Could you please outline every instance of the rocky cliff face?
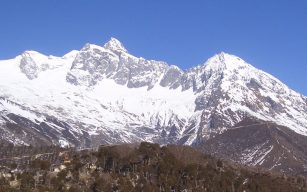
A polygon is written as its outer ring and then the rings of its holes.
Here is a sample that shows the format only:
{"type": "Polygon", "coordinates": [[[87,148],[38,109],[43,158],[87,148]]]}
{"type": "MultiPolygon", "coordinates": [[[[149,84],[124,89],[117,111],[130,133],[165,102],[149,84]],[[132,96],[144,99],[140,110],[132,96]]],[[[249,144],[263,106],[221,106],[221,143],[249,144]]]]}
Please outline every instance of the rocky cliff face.
{"type": "Polygon", "coordinates": [[[120,42],[113,38],[102,47],[88,44],[84,47],[81,50],[74,61],[73,61],[71,69],[67,76],[67,81],[76,85],[81,85],[92,86],[97,84],[97,83],[105,78],[112,79],[117,83],[121,85],[126,85],[130,88],[137,88],[146,86],[151,89],[157,82],[160,76],[165,73],[168,66],[166,63],[157,61],[151,61],[141,58],[137,58],[129,54],[120,42]]]}
{"type": "Polygon", "coordinates": [[[13,59],[0,62],[0,130],[3,141],[11,142],[17,144],[51,144],[84,146],[92,146],[104,143],[112,143],[145,141],[197,145],[224,131],[247,117],[252,117],[282,125],[302,135],[307,135],[307,101],[306,97],[290,89],[276,78],[254,67],[238,57],[224,53],[218,54],[209,59],[203,64],[185,71],[175,66],[159,61],[148,60],[131,55],[118,40],[113,38],[103,46],[87,44],[79,51],[73,51],[62,57],[46,56],[33,51],[28,51],[13,59]]]}

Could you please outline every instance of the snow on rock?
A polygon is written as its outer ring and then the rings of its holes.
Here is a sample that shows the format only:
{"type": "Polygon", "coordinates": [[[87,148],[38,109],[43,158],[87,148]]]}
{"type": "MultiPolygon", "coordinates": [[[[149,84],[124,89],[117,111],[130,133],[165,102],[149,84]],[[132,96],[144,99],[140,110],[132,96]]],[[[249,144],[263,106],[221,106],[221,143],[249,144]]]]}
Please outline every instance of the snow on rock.
{"type": "MultiPolygon", "coordinates": [[[[97,45],[87,44],[79,51],[72,51],[61,57],[48,56],[32,51],[28,51],[10,60],[0,61],[0,99],[0,115],[4,117],[10,113],[17,114],[39,124],[45,122],[56,130],[60,130],[59,126],[45,120],[50,116],[68,124],[60,129],[66,130],[68,126],[72,133],[66,134],[84,136],[98,139],[97,143],[127,142],[143,140],[159,142],[163,140],[191,145],[221,132],[248,116],[271,121],[287,126],[300,134],[307,135],[306,97],[301,95],[290,89],[274,77],[254,67],[238,57],[224,53],[218,54],[209,59],[203,64],[185,71],[161,61],[148,60],[131,55],[117,39],[113,38],[102,47],[97,45]]],[[[72,139],[63,138],[62,134],[58,139],[61,145],[67,145],[72,139]]]]}
{"type": "Polygon", "coordinates": [[[127,53],[128,52],[120,41],[113,37],[112,37],[109,42],[108,42],[104,45],[104,49],[105,48],[114,52],[120,53],[123,52],[127,53]]]}

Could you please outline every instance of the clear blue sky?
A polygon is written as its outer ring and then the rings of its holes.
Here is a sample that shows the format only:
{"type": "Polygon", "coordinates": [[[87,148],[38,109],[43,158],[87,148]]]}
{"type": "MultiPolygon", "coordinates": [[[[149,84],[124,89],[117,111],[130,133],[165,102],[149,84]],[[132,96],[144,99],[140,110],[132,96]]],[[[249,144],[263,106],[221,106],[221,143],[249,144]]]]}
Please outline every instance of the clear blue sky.
{"type": "Polygon", "coordinates": [[[0,5],[0,59],[12,58],[25,50],[34,50],[47,54],[60,56],[73,49],[79,49],[87,42],[103,45],[109,38],[113,36],[121,40],[130,53],[150,59],[163,60],[171,64],[175,64],[184,69],[203,63],[206,59],[215,54],[222,51],[239,56],[255,66],[274,75],[295,90],[307,95],[307,0],[182,0],[69,0],[1,0],[0,5]]]}

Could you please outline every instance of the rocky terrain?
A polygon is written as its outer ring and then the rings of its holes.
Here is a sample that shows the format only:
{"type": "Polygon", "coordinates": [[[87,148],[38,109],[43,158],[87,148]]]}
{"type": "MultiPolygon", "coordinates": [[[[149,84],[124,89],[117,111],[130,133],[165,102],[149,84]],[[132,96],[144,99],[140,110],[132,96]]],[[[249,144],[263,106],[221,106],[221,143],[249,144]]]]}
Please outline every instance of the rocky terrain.
{"type": "Polygon", "coordinates": [[[1,140],[17,144],[51,144],[89,147],[100,144],[125,143],[139,141],[149,141],[161,143],[174,143],[190,145],[196,145],[200,142],[224,131],[247,117],[255,117],[262,120],[272,121],[280,125],[285,126],[301,135],[307,135],[306,97],[292,90],[271,75],[255,68],[238,57],[224,53],[217,54],[203,64],[185,71],[164,62],[149,60],[132,56],[117,39],[113,38],[102,47],[90,44],[86,44],[80,51],[73,51],[61,57],[47,56],[34,51],[27,51],[13,59],[0,61],[0,125],[1,140]]]}
{"type": "Polygon", "coordinates": [[[296,133],[288,128],[275,124],[275,123],[249,119],[246,119],[219,135],[206,141],[200,148],[205,152],[213,155],[219,158],[230,160],[242,164],[260,167],[288,174],[302,175],[307,176],[307,137],[296,133]]]}

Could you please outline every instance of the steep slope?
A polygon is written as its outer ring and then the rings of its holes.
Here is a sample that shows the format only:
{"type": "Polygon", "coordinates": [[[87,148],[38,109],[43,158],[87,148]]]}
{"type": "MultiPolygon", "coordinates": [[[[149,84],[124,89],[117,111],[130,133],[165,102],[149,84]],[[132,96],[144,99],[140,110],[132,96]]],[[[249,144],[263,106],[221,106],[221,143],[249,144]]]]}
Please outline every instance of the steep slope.
{"type": "Polygon", "coordinates": [[[126,85],[130,88],[137,88],[146,86],[149,88],[153,87],[168,67],[167,63],[155,61],[149,61],[142,58],[137,58],[129,54],[120,42],[113,38],[102,47],[94,45],[88,44],[84,47],[81,50],[73,62],[71,69],[67,76],[67,81],[73,84],[90,86],[95,85],[104,78],[113,79],[117,84],[126,85]]]}
{"type": "Polygon", "coordinates": [[[73,51],[62,57],[46,56],[33,51],[27,51],[13,59],[0,62],[0,132],[3,140],[17,144],[51,144],[84,146],[93,146],[103,143],[119,143],[124,142],[147,141],[162,143],[175,143],[191,145],[196,145],[224,131],[247,117],[255,117],[259,119],[273,121],[278,124],[286,126],[300,134],[307,135],[307,98],[295,92],[275,78],[268,74],[255,68],[238,57],[224,53],[217,54],[203,64],[185,71],[161,61],[148,60],[131,55],[117,39],[113,38],[102,47],[90,44],[85,45],[80,51],[73,51]]]}
{"type": "Polygon", "coordinates": [[[300,134],[306,135],[307,116],[306,109],[306,97],[299,94],[290,89],[274,77],[262,71],[255,68],[238,57],[222,53],[209,59],[204,66],[200,66],[191,70],[191,74],[188,73],[195,81],[194,91],[201,94],[195,100],[197,110],[201,111],[201,120],[197,132],[199,137],[209,138],[217,133],[221,133],[224,129],[234,125],[247,117],[256,117],[263,120],[273,121],[277,123],[288,127],[300,134]]]}
{"type": "Polygon", "coordinates": [[[299,134],[287,128],[274,123],[250,119],[245,119],[223,133],[215,137],[210,139],[201,146],[201,149],[205,152],[224,159],[232,160],[241,164],[256,166],[289,174],[295,174],[307,176],[307,137],[299,134]]]}

